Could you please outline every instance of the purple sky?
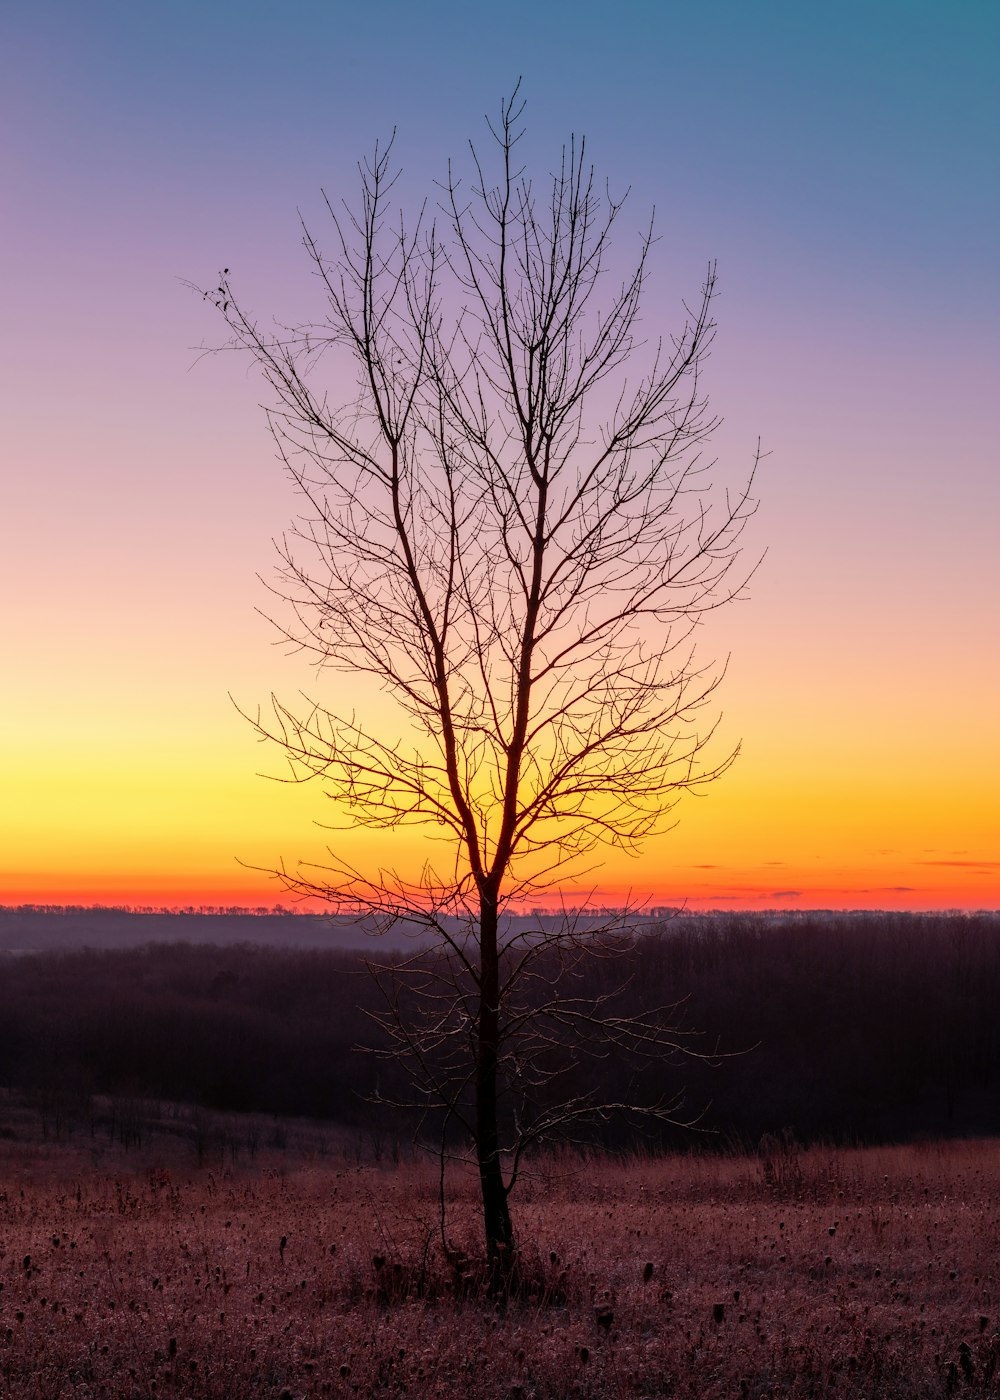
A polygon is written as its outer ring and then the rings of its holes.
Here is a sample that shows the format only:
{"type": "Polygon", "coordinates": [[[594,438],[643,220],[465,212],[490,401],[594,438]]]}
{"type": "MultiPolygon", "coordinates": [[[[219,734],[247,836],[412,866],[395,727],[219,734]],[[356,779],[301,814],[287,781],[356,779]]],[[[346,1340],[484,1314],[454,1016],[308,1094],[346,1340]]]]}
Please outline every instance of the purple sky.
{"type": "Polygon", "coordinates": [[[295,210],[319,222],[320,190],[353,195],[356,159],[397,125],[404,199],[422,197],[523,73],[529,128],[525,156],[544,174],[570,130],[585,131],[597,169],[631,194],[632,231],[655,205],[661,239],[647,313],[651,335],[674,324],[679,297],[695,293],[709,257],[718,259],[722,292],[708,390],[726,422],[716,442],[727,471],[739,476],[759,434],[769,452],[752,546],[770,551],[748,605],[724,622],[717,645],[733,649],[724,731],[745,741],[741,765],[630,878],[644,889],[666,865],[692,893],[696,867],[719,866],[716,888],[768,893],[767,861],[793,871],[772,886],[826,891],[819,902],[851,902],[868,888],[922,884],[911,902],[998,902],[997,885],[942,885],[926,861],[988,862],[998,849],[998,659],[997,170],[999,9],[992,3],[680,3],[351,6],[337,3],[139,5],[102,1],[22,7],[8,19],[0,70],[3,129],[3,462],[0,581],[6,605],[2,693],[5,868],[0,899],[102,891],[237,888],[236,856],[267,863],[308,845],[312,808],[253,779],[263,761],[229,705],[227,691],[248,703],[299,683],[255,613],[272,537],[294,511],[256,407],[260,389],[235,360],[196,358],[218,330],[183,280],[208,281],[226,264],[251,306],[290,319],[310,304],[295,210]]]}

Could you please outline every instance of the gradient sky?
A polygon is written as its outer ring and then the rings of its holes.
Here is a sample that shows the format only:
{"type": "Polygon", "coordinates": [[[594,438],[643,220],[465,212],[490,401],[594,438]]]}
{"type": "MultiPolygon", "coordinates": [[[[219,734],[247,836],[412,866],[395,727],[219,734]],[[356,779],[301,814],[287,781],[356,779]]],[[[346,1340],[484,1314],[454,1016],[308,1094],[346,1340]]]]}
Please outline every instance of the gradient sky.
{"type": "MultiPolygon", "coordinates": [[[[738,477],[759,434],[768,452],[750,550],[769,552],[751,594],[718,628],[717,648],[731,651],[721,742],[743,741],[741,760],[706,796],[680,804],[677,827],[634,860],[608,861],[573,896],[619,903],[625,894],[712,907],[995,907],[1000,905],[1000,425],[997,407],[1000,8],[991,0],[843,0],[835,5],[724,0],[597,3],[318,3],[45,3],[9,11],[0,61],[2,135],[2,360],[0,902],[265,903],[282,894],[243,867],[321,854],[320,795],[258,779],[277,760],[257,747],[232,705],[295,692],[303,677],[255,612],[272,559],[269,542],[295,511],[257,407],[260,388],[235,359],[196,355],[220,329],[182,281],[208,283],[224,264],[251,307],[291,319],[310,304],[295,210],[319,218],[320,190],[353,196],[356,160],[397,125],[405,191],[425,192],[523,73],[533,167],[546,172],[569,131],[585,132],[597,169],[631,191],[633,228],[655,204],[660,238],[646,324],[670,330],[680,296],[695,294],[709,257],[720,263],[719,332],[708,375],[724,469],[738,477]]],[[[345,838],[341,846],[368,866],[412,860],[420,835],[345,838]]]]}

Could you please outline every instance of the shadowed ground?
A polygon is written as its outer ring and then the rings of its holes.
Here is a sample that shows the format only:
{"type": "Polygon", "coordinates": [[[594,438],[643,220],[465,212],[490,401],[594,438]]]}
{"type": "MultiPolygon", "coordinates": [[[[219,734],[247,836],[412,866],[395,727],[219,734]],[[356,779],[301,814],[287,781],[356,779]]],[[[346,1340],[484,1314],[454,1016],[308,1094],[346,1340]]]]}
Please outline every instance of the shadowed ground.
{"type": "Polygon", "coordinates": [[[132,1154],[78,1140],[64,1148],[28,1140],[29,1119],[20,1117],[17,1139],[0,1142],[2,1253],[0,1260],[0,1392],[11,1400],[29,1396],[312,1396],[561,1397],[798,1397],[841,1394],[894,1397],[995,1394],[1000,1353],[1000,1144],[990,1141],[861,1150],[788,1147],[774,1141],[752,1156],[614,1160],[566,1155],[544,1161],[526,1184],[517,1215],[525,1253],[523,1297],[501,1312],[481,1297],[474,1258],[479,1249],[475,1174],[456,1166],[449,1180],[451,1262],[439,1250],[435,1174],[425,1163],[364,1167],[347,1145],[302,1138],[280,1153],[262,1146],[251,1169],[217,1162],[200,1170],[154,1165],[171,1155],[165,1139],[132,1154]]]}

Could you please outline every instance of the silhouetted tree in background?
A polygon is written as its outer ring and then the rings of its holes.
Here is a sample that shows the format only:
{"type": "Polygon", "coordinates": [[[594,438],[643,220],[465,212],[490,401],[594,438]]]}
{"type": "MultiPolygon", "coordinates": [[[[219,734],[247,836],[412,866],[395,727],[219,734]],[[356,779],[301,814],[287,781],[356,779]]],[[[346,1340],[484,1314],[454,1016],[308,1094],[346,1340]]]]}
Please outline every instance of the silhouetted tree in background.
{"type": "MultiPolygon", "coordinates": [[[[266,330],[246,311],[225,274],[209,295],[270,386],[269,424],[303,512],[279,544],[283,635],[326,670],[368,678],[397,705],[400,732],[382,732],[356,711],[310,700],[295,708],[272,697],[271,715],[253,717],[259,733],[284,749],[293,781],[319,780],[349,823],[379,830],[413,822],[429,826],[441,852],[416,878],[358,871],[332,853],[330,865],[279,871],[287,888],[390,923],[406,919],[433,933],[438,950],[385,968],[383,1028],[414,1070],[413,1104],[443,1106],[442,1151],[456,1125],[474,1145],[480,1173],[487,1249],[495,1277],[515,1244],[508,1201],[524,1152],[546,1135],[618,1106],[579,1086],[578,1055],[662,1056],[682,1046],[666,1007],[626,1015],[615,985],[596,996],[573,995],[576,961],[623,950],[620,922],[595,928],[572,918],[530,929],[508,923],[504,911],[549,889],[601,846],[632,850],[663,825],[679,794],[714,781],[734,757],[707,758],[714,723],[703,719],[722,671],[693,658],[694,632],[707,613],[736,597],[745,579],[734,567],[741,533],[752,510],[749,482],[733,496],[715,492],[703,447],[715,424],[704,399],[700,372],[713,335],[714,265],[676,335],[646,344],[637,337],[652,229],[623,277],[611,267],[611,237],[623,205],[597,185],[581,142],[572,139],[544,188],[535,186],[516,161],[523,107],[515,91],[490,129],[498,173],[490,176],[474,147],[468,189],[449,166],[437,218],[422,209],[410,225],[391,208],[390,144],[362,166],[360,207],[342,212],[328,202],[333,256],[306,227],[303,243],[325,297],[322,317],[312,324],[266,330]]],[[[645,1111],[668,1116],[673,1106],[657,1099],[645,1111]]]]}

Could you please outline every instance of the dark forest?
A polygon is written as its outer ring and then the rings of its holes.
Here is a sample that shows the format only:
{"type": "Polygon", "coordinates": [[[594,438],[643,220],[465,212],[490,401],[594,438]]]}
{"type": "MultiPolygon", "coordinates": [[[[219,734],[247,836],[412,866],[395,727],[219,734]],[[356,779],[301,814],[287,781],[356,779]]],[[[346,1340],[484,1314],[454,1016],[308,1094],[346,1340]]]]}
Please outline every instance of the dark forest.
{"type": "MultiPolygon", "coordinates": [[[[678,1115],[693,1127],[650,1131],[630,1122],[600,1122],[592,1131],[605,1146],[754,1147],[766,1134],[807,1142],[873,1143],[1000,1132],[999,1093],[1000,915],[859,914],[684,916],[641,933],[614,963],[594,959],[591,992],[613,980],[626,1009],[643,996],[678,1004],[674,1016],[706,1058],[654,1063],[643,1069],[665,1093],[684,1095],[678,1115]]],[[[359,951],[177,942],[111,949],[54,949],[0,960],[0,1086],[58,1110],[61,1120],[85,1117],[94,1095],[195,1104],[209,1109],[303,1117],[406,1139],[418,1125],[373,1098],[393,1096],[395,1067],[364,1052],[377,1032],[366,1014],[378,996],[359,951]]],[[[625,1097],[635,1071],[608,1058],[580,1068],[625,1097]]]]}

